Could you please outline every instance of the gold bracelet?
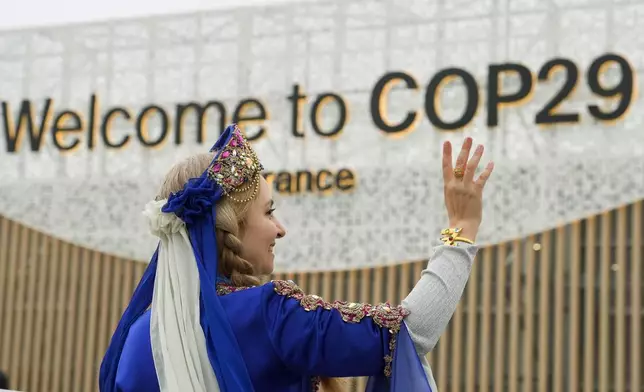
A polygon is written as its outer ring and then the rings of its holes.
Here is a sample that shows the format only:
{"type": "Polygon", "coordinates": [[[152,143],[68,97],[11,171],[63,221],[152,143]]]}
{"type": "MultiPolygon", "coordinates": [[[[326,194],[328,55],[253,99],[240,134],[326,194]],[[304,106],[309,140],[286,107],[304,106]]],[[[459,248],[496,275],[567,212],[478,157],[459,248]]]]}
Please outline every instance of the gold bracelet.
{"type": "Polygon", "coordinates": [[[447,229],[443,229],[441,232],[442,237],[440,239],[445,245],[454,246],[456,242],[464,242],[470,244],[474,244],[474,242],[467,238],[458,235],[462,232],[462,228],[451,228],[447,229]]]}

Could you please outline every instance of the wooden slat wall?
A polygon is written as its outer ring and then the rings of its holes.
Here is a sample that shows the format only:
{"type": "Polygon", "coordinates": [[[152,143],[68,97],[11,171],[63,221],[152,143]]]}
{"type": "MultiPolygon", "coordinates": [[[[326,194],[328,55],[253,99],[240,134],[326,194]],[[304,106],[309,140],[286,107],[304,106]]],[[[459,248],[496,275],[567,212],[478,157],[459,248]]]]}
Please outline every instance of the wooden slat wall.
{"type": "MultiPolygon", "coordinates": [[[[639,202],[540,234],[483,249],[478,257],[462,300],[443,337],[429,357],[441,391],[613,392],[644,391],[642,335],[644,269],[642,265],[644,224],[643,202],[639,202]]],[[[10,376],[11,388],[27,392],[95,391],[99,364],[115,325],[146,265],[81,248],[47,236],[0,217],[0,368],[10,376]]],[[[425,266],[423,261],[387,267],[318,273],[277,274],[276,278],[294,279],[307,291],[334,300],[399,303],[409,291],[425,266]]],[[[352,379],[352,390],[364,390],[366,379],[352,379]]]]}

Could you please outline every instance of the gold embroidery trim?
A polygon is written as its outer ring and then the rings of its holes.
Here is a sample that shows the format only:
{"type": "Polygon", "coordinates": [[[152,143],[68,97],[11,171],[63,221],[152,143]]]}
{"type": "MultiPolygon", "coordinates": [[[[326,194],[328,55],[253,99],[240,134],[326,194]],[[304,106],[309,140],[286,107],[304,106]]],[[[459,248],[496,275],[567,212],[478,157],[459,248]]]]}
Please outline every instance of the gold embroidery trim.
{"type": "Polygon", "coordinates": [[[218,283],[216,286],[216,290],[217,294],[221,296],[230,294],[235,292],[242,291],[253,287],[251,286],[241,286],[239,287],[235,286],[225,283],[218,283]]]}
{"type": "Polygon", "coordinates": [[[305,311],[311,311],[321,308],[327,310],[336,309],[340,314],[344,322],[351,323],[358,323],[366,317],[370,317],[380,328],[385,328],[390,332],[391,336],[389,343],[390,354],[384,357],[385,365],[384,372],[385,376],[390,377],[393,358],[393,351],[395,351],[397,335],[400,330],[401,324],[404,318],[410,312],[400,306],[392,307],[388,303],[376,305],[361,303],[353,303],[341,301],[337,301],[330,303],[318,296],[304,293],[301,288],[291,281],[277,280],[272,281],[276,293],[298,300],[305,311]]]}

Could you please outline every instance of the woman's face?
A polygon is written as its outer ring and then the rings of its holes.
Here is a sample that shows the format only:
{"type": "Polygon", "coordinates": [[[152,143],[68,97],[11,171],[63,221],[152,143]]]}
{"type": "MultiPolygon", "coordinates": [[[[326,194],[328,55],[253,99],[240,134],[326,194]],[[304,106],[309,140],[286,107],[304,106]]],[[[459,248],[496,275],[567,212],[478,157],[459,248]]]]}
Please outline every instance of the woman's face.
{"type": "Polygon", "coordinates": [[[274,255],[273,250],[276,239],[283,237],[286,233],[285,229],[273,214],[274,210],[273,205],[272,190],[263,176],[260,176],[260,183],[258,196],[251,204],[246,216],[242,238],[242,258],[250,262],[254,266],[256,275],[264,275],[272,273],[274,266],[274,255]]]}

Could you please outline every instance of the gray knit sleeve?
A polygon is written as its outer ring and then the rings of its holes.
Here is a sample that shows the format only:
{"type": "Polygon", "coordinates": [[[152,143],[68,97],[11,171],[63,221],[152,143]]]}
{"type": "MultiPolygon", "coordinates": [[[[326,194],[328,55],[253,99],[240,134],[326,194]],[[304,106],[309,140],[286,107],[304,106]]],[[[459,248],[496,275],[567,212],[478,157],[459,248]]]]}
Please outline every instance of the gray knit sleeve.
{"type": "Polygon", "coordinates": [[[407,297],[403,300],[401,305],[411,312],[404,320],[416,348],[418,355],[424,356],[434,348],[450,320],[462,295],[470,274],[472,264],[478,250],[476,245],[461,243],[456,246],[441,245],[434,248],[434,253],[430,258],[426,269],[422,271],[420,279],[407,297]]]}

